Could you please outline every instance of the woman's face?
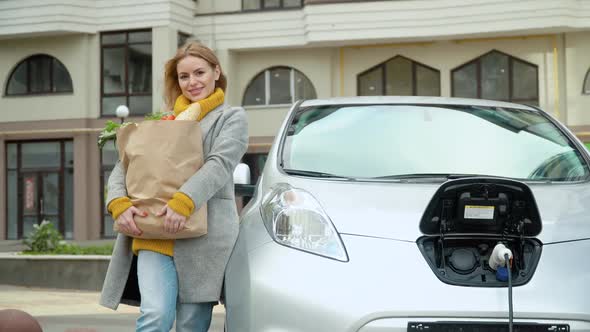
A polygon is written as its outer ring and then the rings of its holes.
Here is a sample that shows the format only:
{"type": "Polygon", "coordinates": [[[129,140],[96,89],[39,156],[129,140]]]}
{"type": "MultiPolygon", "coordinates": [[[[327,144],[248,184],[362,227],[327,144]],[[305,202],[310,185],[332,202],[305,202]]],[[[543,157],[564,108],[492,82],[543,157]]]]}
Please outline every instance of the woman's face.
{"type": "Polygon", "coordinates": [[[219,66],[212,67],[206,60],[195,56],[187,56],[179,61],[177,65],[178,82],[183,95],[190,100],[194,102],[204,99],[214,92],[215,88],[215,82],[220,78],[220,71],[219,66]]]}

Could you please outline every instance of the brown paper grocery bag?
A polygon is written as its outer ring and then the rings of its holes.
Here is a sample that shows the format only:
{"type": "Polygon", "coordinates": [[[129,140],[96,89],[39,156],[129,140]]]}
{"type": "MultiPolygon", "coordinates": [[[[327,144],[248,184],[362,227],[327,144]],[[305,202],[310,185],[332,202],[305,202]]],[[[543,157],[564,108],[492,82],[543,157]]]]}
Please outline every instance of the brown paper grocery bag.
{"type": "MultiPolygon", "coordinates": [[[[193,121],[154,120],[142,122],[138,124],[130,124],[117,130],[117,146],[121,162],[126,171],[126,184],[127,192],[134,206],[148,213],[147,217],[135,216],[135,222],[143,234],[135,237],[150,239],[174,239],[198,237],[207,233],[207,210],[205,204],[189,217],[185,229],[174,234],[164,232],[164,217],[155,216],[180,188],[203,164],[202,133],[199,122],[193,121]]],[[[114,231],[119,231],[115,222],[114,231]]]]}

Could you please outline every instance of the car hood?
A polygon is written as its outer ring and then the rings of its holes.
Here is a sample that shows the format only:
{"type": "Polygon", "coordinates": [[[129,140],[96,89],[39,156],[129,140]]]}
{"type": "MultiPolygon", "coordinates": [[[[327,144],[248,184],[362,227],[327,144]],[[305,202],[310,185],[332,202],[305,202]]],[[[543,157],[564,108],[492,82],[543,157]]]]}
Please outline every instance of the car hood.
{"type": "MultiPolygon", "coordinates": [[[[297,178],[293,181],[289,181],[293,186],[306,190],[316,198],[329,216],[339,233],[394,239],[408,241],[414,241],[424,234],[419,229],[420,221],[427,206],[441,184],[423,183],[388,183],[328,181],[312,179],[297,178]]],[[[590,185],[584,184],[536,184],[530,185],[540,213],[542,224],[541,233],[536,237],[544,243],[585,239],[590,239],[590,185]]]]}

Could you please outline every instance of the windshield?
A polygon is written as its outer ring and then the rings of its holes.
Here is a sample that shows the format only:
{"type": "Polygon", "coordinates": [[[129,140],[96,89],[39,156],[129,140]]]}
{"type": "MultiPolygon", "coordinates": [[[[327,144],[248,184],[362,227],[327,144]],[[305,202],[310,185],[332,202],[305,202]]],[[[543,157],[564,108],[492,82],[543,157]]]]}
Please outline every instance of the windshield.
{"type": "Polygon", "coordinates": [[[541,112],[514,109],[473,106],[389,105],[319,106],[299,110],[292,119],[287,130],[287,136],[283,142],[282,165],[285,170],[329,175],[352,178],[389,178],[441,174],[463,174],[496,176],[528,180],[559,181],[574,181],[585,180],[589,173],[587,164],[569,140],[541,112]]]}

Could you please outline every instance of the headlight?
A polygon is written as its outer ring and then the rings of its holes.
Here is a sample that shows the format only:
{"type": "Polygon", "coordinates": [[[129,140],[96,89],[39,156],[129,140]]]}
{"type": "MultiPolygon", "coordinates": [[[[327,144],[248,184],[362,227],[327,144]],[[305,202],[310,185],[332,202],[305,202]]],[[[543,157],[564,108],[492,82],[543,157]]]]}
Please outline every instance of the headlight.
{"type": "Polygon", "coordinates": [[[270,235],[277,243],[297,249],[342,261],[348,261],[348,256],[338,233],[327,215],[318,202],[311,194],[304,190],[292,187],[287,184],[283,183],[277,185],[264,197],[261,207],[261,212],[264,223],[270,235]]]}

